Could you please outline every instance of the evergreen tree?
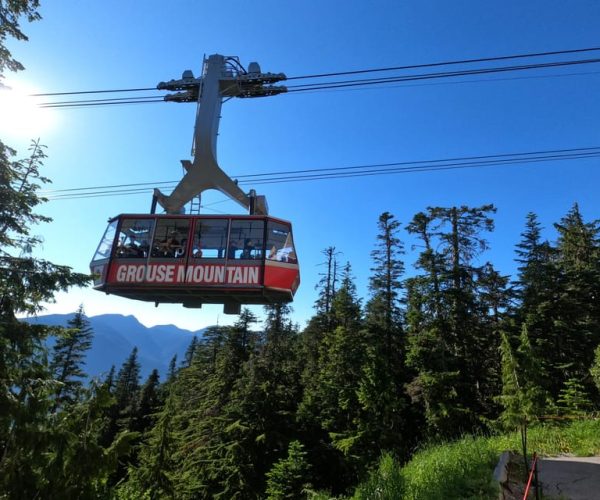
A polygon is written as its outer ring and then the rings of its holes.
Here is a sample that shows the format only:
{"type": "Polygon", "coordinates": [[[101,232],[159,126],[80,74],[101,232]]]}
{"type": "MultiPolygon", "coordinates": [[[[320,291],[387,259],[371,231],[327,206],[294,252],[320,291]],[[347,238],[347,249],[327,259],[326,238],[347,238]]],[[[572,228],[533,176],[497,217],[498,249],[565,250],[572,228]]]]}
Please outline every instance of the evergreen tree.
{"type": "Polygon", "coordinates": [[[553,386],[552,374],[555,363],[553,350],[558,348],[560,341],[560,335],[557,331],[554,319],[555,305],[558,296],[559,276],[556,264],[556,251],[541,235],[542,228],[535,214],[529,212],[526,221],[525,229],[516,248],[518,266],[518,276],[515,282],[516,297],[519,301],[515,313],[517,333],[519,328],[526,332],[531,346],[532,363],[536,369],[529,374],[530,378],[540,389],[556,395],[557,391],[553,386]]]}
{"type": "Polygon", "coordinates": [[[369,286],[372,295],[367,306],[367,323],[382,332],[389,351],[392,351],[393,337],[401,333],[402,327],[401,323],[400,292],[402,285],[401,278],[404,272],[404,264],[400,257],[404,252],[403,244],[397,235],[401,224],[390,213],[384,212],[379,218],[378,225],[379,233],[377,237],[378,247],[371,252],[374,264],[371,269],[372,273],[369,286]]]}
{"type": "MultiPolygon", "coordinates": [[[[518,321],[526,326],[530,336],[533,352],[538,364],[536,376],[538,385],[547,393],[551,405],[556,403],[569,379],[585,380],[593,358],[593,350],[600,342],[600,307],[594,298],[600,295],[600,246],[598,240],[599,228],[597,223],[585,223],[576,203],[568,214],[555,225],[559,235],[556,248],[541,240],[539,223],[533,214],[529,214],[522,241],[517,247],[518,260],[520,264],[517,285],[520,302],[517,314],[518,321]]],[[[593,388],[589,383],[586,392],[593,388]]]]}
{"type": "Polygon", "coordinates": [[[409,429],[407,422],[409,418],[407,410],[408,406],[407,394],[404,388],[408,380],[405,365],[405,342],[403,330],[400,292],[402,287],[401,278],[404,271],[404,265],[400,257],[404,252],[402,243],[398,236],[400,225],[390,213],[386,212],[379,217],[378,227],[377,246],[372,253],[374,264],[370,281],[371,297],[366,308],[366,328],[369,340],[366,359],[358,389],[358,395],[361,406],[361,414],[357,421],[357,431],[364,443],[363,455],[373,462],[378,459],[383,450],[393,450],[400,454],[405,454],[417,436],[416,428],[409,429]]]}
{"type": "Polygon", "coordinates": [[[105,378],[103,384],[111,394],[114,389],[115,379],[115,371],[116,373],[115,365],[113,364],[110,369],[105,378]]]}
{"type": "Polygon", "coordinates": [[[326,260],[323,264],[326,268],[325,272],[315,288],[319,291],[319,296],[315,304],[318,315],[323,316],[327,321],[331,308],[334,295],[335,297],[337,282],[337,255],[339,254],[334,246],[330,246],[321,252],[326,256],[326,260]]]}
{"type": "Polygon", "coordinates": [[[354,481],[359,469],[363,468],[365,464],[357,452],[362,446],[356,427],[361,408],[358,397],[357,390],[366,358],[367,336],[363,327],[362,312],[349,266],[346,266],[344,276],[334,299],[332,309],[335,313],[335,328],[331,331],[324,331],[316,371],[308,378],[299,412],[299,418],[305,432],[304,439],[310,459],[318,473],[314,478],[315,486],[319,487],[322,483],[335,485],[335,492],[340,492],[354,481]]]}
{"type": "Polygon", "coordinates": [[[43,147],[37,142],[32,143],[29,159],[15,161],[10,158],[17,153],[0,142],[0,285],[2,294],[0,298],[0,314],[10,320],[17,313],[34,313],[41,310],[43,301],[52,301],[55,293],[73,286],[86,284],[89,278],[85,275],[73,273],[69,267],[56,265],[44,260],[32,257],[31,252],[39,242],[39,238],[30,234],[31,226],[41,222],[49,222],[50,218],[34,213],[35,207],[46,200],[36,194],[41,185],[50,181],[41,175],[39,170],[45,157],[43,147]]]}
{"type": "Polygon", "coordinates": [[[542,228],[535,214],[531,212],[527,215],[525,229],[521,236],[522,238],[516,249],[518,268],[518,278],[516,282],[517,297],[520,301],[520,306],[519,314],[521,321],[529,320],[528,316],[535,315],[537,308],[547,300],[552,289],[555,284],[555,277],[553,271],[554,252],[548,241],[542,240],[541,232],[542,228]]]}
{"type": "MultiPolygon", "coordinates": [[[[140,434],[137,429],[145,426],[148,421],[144,418],[140,418],[139,408],[140,402],[140,387],[139,383],[140,373],[140,367],[137,357],[137,347],[134,347],[131,353],[122,365],[116,377],[115,384],[113,405],[106,410],[107,422],[101,437],[103,443],[111,442],[123,433],[131,435],[136,445],[140,434]]],[[[120,461],[116,470],[110,479],[110,485],[114,486],[123,480],[126,476],[128,466],[136,463],[137,449],[133,449],[120,461]]]]}
{"type": "MultiPolygon", "coordinates": [[[[43,259],[34,258],[31,253],[40,240],[30,233],[36,223],[49,222],[49,218],[36,213],[37,206],[45,200],[37,194],[40,186],[49,181],[39,173],[45,156],[44,149],[38,142],[33,142],[28,159],[15,160],[16,152],[0,141],[0,495],[9,498],[34,498],[42,487],[48,462],[47,452],[53,445],[54,429],[47,418],[56,389],[47,361],[47,355],[44,341],[49,332],[48,328],[26,324],[17,320],[16,316],[40,311],[44,302],[52,301],[56,292],[87,283],[89,277],[71,272],[69,267],[56,265],[43,259]]],[[[38,1],[14,0],[0,5],[0,86],[6,70],[15,71],[22,69],[22,65],[13,58],[5,43],[8,39],[27,40],[19,25],[22,18],[32,21],[39,19],[38,1]]]]}
{"type": "Polygon", "coordinates": [[[43,328],[37,328],[16,321],[12,324],[0,315],[0,496],[13,499],[24,498],[34,498],[41,479],[40,471],[46,464],[46,457],[40,455],[52,446],[52,430],[48,417],[56,388],[49,370],[42,340],[48,332],[43,328]]]}
{"type": "Polygon", "coordinates": [[[207,373],[213,373],[216,367],[217,355],[223,347],[228,334],[228,327],[218,326],[211,326],[206,329],[204,333],[201,341],[199,341],[195,349],[195,354],[192,360],[192,364],[197,363],[203,367],[207,373]]]}
{"type": "Polygon", "coordinates": [[[527,448],[527,431],[529,423],[533,416],[531,399],[529,398],[526,389],[522,386],[521,379],[526,378],[519,375],[520,368],[509,341],[507,335],[502,332],[500,349],[502,362],[502,393],[499,399],[504,409],[500,417],[503,426],[508,430],[513,430],[518,429],[521,436],[521,442],[524,461],[526,471],[528,471],[527,448]]]}
{"type": "Polygon", "coordinates": [[[105,410],[105,423],[99,437],[99,443],[103,446],[109,446],[110,444],[116,437],[118,432],[118,426],[117,424],[119,412],[114,398],[115,386],[115,365],[112,365],[111,368],[104,379],[102,386],[111,397],[111,403],[105,410]]]}
{"type": "Polygon", "coordinates": [[[92,381],[89,387],[82,389],[80,398],[68,406],[55,412],[50,421],[53,428],[53,444],[45,453],[48,459],[47,465],[42,472],[42,480],[37,486],[37,498],[59,498],[67,500],[73,500],[111,497],[109,479],[118,466],[119,460],[129,452],[135,434],[126,432],[121,433],[107,446],[102,445],[101,438],[105,424],[105,415],[112,405],[113,400],[106,386],[92,381]]]}
{"type": "MultiPolygon", "coordinates": [[[[334,324],[335,328],[331,331],[326,331],[321,347],[319,363],[319,373],[314,376],[314,388],[319,397],[324,397],[329,400],[329,404],[322,405],[318,403],[315,409],[323,417],[330,412],[337,413],[346,411],[337,404],[344,400],[344,406],[352,401],[356,402],[355,390],[363,364],[366,345],[366,340],[362,326],[362,310],[353,279],[350,266],[346,265],[341,285],[333,300],[334,324]]],[[[344,422],[351,418],[350,414],[338,415],[344,422]]],[[[324,420],[331,423],[338,419],[332,415],[324,420]]],[[[308,387],[305,396],[311,394],[308,387]]]]}
{"type": "Polygon", "coordinates": [[[600,345],[594,350],[594,360],[590,369],[590,373],[598,391],[600,391],[600,345]]]}
{"type": "Polygon", "coordinates": [[[158,415],[156,423],[147,434],[139,452],[139,465],[130,467],[127,481],[118,487],[118,498],[136,500],[140,498],[147,498],[151,500],[157,500],[165,498],[175,498],[175,492],[173,480],[176,470],[175,448],[176,449],[175,423],[177,408],[176,398],[174,392],[169,391],[165,404],[158,415]]]}
{"type": "Polygon", "coordinates": [[[295,499],[301,498],[308,484],[308,476],[310,465],[306,459],[306,453],[303,449],[303,445],[298,441],[292,441],[288,448],[288,455],[275,463],[273,467],[267,474],[267,499],[272,500],[295,499]]]}
{"type": "Polygon", "coordinates": [[[72,319],[68,321],[68,328],[59,335],[53,347],[53,353],[51,365],[51,369],[58,384],[56,395],[56,406],[73,403],[76,399],[82,387],[82,383],[80,379],[85,378],[86,375],[82,368],[83,361],[86,353],[92,345],[93,331],[84,313],[83,306],[80,306],[72,319]]]}
{"type": "Polygon", "coordinates": [[[585,415],[592,410],[592,403],[584,385],[579,380],[571,378],[566,381],[562,390],[560,391],[557,403],[558,408],[561,413],[570,416],[581,416],[585,415]]]}
{"type": "Polygon", "coordinates": [[[157,369],[153,369],[150,375],[141,388],[139,399],[139,403],[137,406],[132,429],[137,432],[142,433],[146,432],[153,424],[155,416],[161,405],[161,398],[159,390],[159,374],[157,369]]]}
{"type": "Polygon", "coordinates": [[[490,311],[483,307],[486,297],[483,293],[486,289],[480,281],[483,276],[490,276],[491,269],[475,266],[475,260],[487,247],[487,242],[480,233],[493,230],[493,221],[490,216],[496,209],[491,204],[480,207],[429,207],[427,212],[417,214],[406,229],[419,237],[424,247],[417,262],[417,267],[423,270],[423,274],[407,280],[408,301],[407,320],[409,346],[407,357],[410,367],[417,371],[409,387],[412,398],[423,404],[430,431],[443,436],[453,436],[477,427],[482,417],[490,418],[486,395],[481,390],[483,382],[499,374],[493,368],[479,361],[497,348],[499,340],[489,319],[490,311]]]}
{"type": "Polygon", "coordinates": [[[457,403],[457,392],[455,387],[458,374],[451,364],[451,340],[448,334],[448,306],[444,298],[444,272],[443,256],[437,251],[434,231],[435,227],[435,220],[432,213],[417,213],[407,227],[408,232],[417,236],[422,241],[422,248],[415,266],[425,273],[406,279],[407,299],[406,325],[408,346],[406,356],[407,364],[414,372],[413,378],[407,387],[413,404],[419,404],[425,416],[429,433],[440,435],[451,435],[463,419],[464,408],[457,403]]]}
{"type": "Polygon", "coordinates": [[[328,258],[321,264],[327,268],[315,288],[318,292],[318,297],[315,303],[315,314],[310,318],[308,323],[301,335],[299,348],[301,352],[301,356],[304,360],[304,368],[301,376],[303,385],[311,385],[313,377],[318,368],[320,349],[325,333],[333,329],[331,310],[338,282],[338,265],[337,258],[339,254],[334,247],[330,246],[321,252],[328,258]]]}
{"type": "Polygon", "coordinates": [[[358,297],[351,266],[348,261],[343,269],[340,287],[332,299],[330,314],[331,313],[330,327],[334,329],[340,326],[349,329],[356,330],[361,328],[363,323],[361,301],[358,297]]]}
{"type": "Polygon", "coordinates": [[[302,372],[302,385],[311,385],[313,376],[318,368],[319,354],[325,333],[333,330],[334,324],[331,311],[339,280],[338,265],[337,259],[339,254],[334,246],[329,246],[321,252],[326,256],[326,261],[320,264],[326,267],[326,271],[315,286],[318,296],[314,306],[316,313],[310,318],[306,327],[301,334],[299,347],[301,356],[304,360],[304,368],[302,372]]]}
{"type": "Polygon", "coordinates": [[[27,41],[28,37],[22,31],[19,23],[23,17],[29,22],[40,20],[41,16],[38,11],[39,7],[39,0],[12,0],[0,5],[0,17],[3,21],[0,25],[0,87],[2,87],[2,82],[5,71],[17,72],[24,69],[23,65],[18,61],[13,58],[11,53],[5,45],[7,39],[11,38],[18,41],[27,41]]]}
{"type": "Polygon", "coordinates": [[[557,373],[562,373],[561,379],[565,384],[569,379],[584,380],[593,361],[593,351],[600,342],[600,267],[600,222],[585,223],[576,203],[564,218],[555,226],[559,234],[557,243],[558,259],[557,264],[560,272],[559,297],[555,307],[556,314],[554,319],[560,341],[560,352],[556,352],[557,357],[554,361],[557,373]]]}
{"type": "Polygon", "coordinates": [[[266,474],[287,446],[295,428],[294,415],[300,397],[299,376],[299,365],[295,358],[296,330],[289,320],[289,308],[284,305],[268,306],[264,332],[258,333],[251,329],[256,320],[248,310],[244,310],[233,327],[213,327],[209,336],[198,346],[191,367],[182,369],[171,389],[175,394],[177,409],[173,433],[176,437],[173,455],[179,466],[172,476],[175,490],[184,497],[203,498],[254,498],[263,496],[266,486],[266,474]]]}
{"type": "Polygon", "coordinates": [[[245,486],[245,478],[251,469],[244,457],[244,448],[239,444],[238,435],[244,435],[245,428],[237,416],[238,402],[234,400],[233,394],[244,367],[257,346],[256,333],[251,330],[257,319],[248,309],[244,309],[233,326],[212,328],[212,341],[203,346],[190,367],[182,370],[171,388],[176,398],[177,414],[175,429],[177,440],[174,455],[180,458],[178,469],[173,478],[174,487],[183,497],[198,498],[233,498],[244,490],[249,496],[250,488],[245,486]],[[210,347],[215,347],[214,359],[210,347]]]}
{"type": "Polygon", "coordinates": [[[197,336],[194,336],[187,349],[185,353],[184,358],[183,366],[189,367],[192,363],[192,361],[198,345],[198,341],[197,336]]]}
{"type": "Polygon", "coordinates": [[[237,470],[236,477],[244,483],[244,489],[228,479],[224,484],[224,491],[233,492],[243,495],[247,494],[263,496],[266,486],[266,475],[275,461],[287,447],[291,436],[296,434],[295,415],[301,392],[299,382],[300,367],[295,357],[297,332],[289,318],[291,308],[283,303],[265,306],[266,317],[262,338],[257,349],[252,351],[231,394],[231,398],[225,410],[225,417],[233,423],[229,437],[238,445],[237,453],[227,456],[226,462],[229,466],[229,470],[237,470]]]}
{"type": "Polygon", "coordinates": [[[540,361],[531,343],[528,329],[525,323],[521,329],[518,346],[516,354],[519,371],[518,375],[520,378],[531,419],[543,416],[548,398],[547,394],[540,382],[540,361]]]}
{"type": "Polygon", "coordinates": [[[174,381],[176,377],[178,372],[177,365],[177,354],[174,354],[169,363],[168,371],[167,374],[166,383],[169,384],[174,381]]]}
{"type": "Polygon", "coordinates": [[[477,396],[481,406],[483,414],[488,418],[495,418],[499,410],[496,397],[501,391],[501,362],[498,352],[500,344],[501,332],[508,329],[513,324],[511,320],[513,316],[515,293],[510,283],[510,277],[501,275],[497,270],[488,262],[476,270],[476,301],[474,314],[478,317],[478,328],[485,335],[478,335],[476,339],[478,343],[475,347],[478,353],[482,376],[477,382],[477,396]]]}
{"type": "Polygon", "coordinates": [[[140,393],[140,387],[139,383],[140,373],[140,366],[137,357],[137,347],[134,347],[130,355],[123,364],[118,373],[115,383],[115,399],[119,417],[119,424],[121,428],[132,430],[136,413],[138,408],[140,393]]]}

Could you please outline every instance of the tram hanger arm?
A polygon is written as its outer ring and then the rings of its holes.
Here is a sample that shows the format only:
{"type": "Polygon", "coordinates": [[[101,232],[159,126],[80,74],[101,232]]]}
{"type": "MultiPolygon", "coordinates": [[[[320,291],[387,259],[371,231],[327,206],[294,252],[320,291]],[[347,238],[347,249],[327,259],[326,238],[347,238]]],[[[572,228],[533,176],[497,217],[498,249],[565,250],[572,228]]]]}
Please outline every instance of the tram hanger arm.
{"type": "Polygon", "coordinates": [[[153,190],[158,202],[168,213],[174,214],[181,213],[183,206],[198,194],[209,189],[219,190],[251,212],[262,215],[268,215],[268,209],[265,198],[245,194],[239,186],[214,162],[210,160],[206,161],[193,163],[187,160],[182,160],[182,164],[186,170],[186,173],[173,192],[168,197],[158,189],[153,190]],[[254,198],[258,203],[253,203],[254,198]]]}
{"type": "Polygon", "coordinates": [[[250,63],[246,72],[236,58],[226,57],[215,53],[204,60],[202,77],[195,78],[191,70],[184,71],[181,79],[158,83],[157,88],[163,90],[180,91],[169,95],[164,99],[179,102],[191,102],[197,99],[198,109],[196,116],[194,138],[193,161],[182,160],[186,173],[171,195],[167,196],[155,188],[155,195],[158,202],[168,213],[180,213],[184,205],[197,195],[208,189],[218,189],[252,213],[268,215],[265,197],[256,197],[253,193],[246,195],[230,177],[219,167],[216,156],[216,147],[221,109],[223,98],[232,97],[263,97],[287,91],[286,87],[278,87],[269,84],[286,79],[283,73],[262,73],[258,63],[250,63]]]}

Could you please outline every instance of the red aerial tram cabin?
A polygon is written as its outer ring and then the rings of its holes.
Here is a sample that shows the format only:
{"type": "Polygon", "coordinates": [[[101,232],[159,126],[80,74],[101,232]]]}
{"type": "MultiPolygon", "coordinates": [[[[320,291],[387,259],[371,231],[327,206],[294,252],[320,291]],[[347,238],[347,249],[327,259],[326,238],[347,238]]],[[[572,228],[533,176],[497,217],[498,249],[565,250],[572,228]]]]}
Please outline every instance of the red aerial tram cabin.
{"type": "Polygon", "coordinates": [[[160,303],[181,303],[185,307],[199,307],[203,304],[224,304],[225,313],[238,314],[242,304],[263,304],[291,302],[300,282],[298,262],[293,242],[291,223],[265,215],[228,215],[224,216],[190,215],[129,215],[123,214],[109,220],[109,224],[90,265],[91,270],[95,277],[94,289],[132,299],[160,303]]]}

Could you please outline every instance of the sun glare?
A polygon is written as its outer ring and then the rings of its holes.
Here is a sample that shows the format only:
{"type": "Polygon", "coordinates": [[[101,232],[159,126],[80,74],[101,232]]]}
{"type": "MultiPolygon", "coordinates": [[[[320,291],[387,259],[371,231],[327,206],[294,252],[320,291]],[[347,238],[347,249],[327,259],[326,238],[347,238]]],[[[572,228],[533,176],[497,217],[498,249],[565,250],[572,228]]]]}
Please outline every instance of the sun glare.
{"type": "Polygon", "coordinates": [[[4,81],[4,86],[0,88],[0,134],[1,138],[26,139],[36,139],[43,136],[53,129],[56,123],[56,115],[52,109],[44,109],[38,105],[44,98],[34,97],[30,95],[40,92],[25,84],[4,81]]]}

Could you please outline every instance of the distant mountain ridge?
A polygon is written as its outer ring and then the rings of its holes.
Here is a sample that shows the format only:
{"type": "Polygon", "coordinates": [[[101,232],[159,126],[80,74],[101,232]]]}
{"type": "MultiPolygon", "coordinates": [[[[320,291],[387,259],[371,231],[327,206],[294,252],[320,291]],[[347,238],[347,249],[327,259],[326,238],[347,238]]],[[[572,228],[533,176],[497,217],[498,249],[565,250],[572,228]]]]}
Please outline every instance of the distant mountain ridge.
{"type": "MultiPolygon", "coordinates": [[[[118,314],[105,314],[87,318],[94,333],[92,347],[87,353],[84,371],[91,377],[104,376],[114,364],[117,371],[136,345],[138,349],[138,357],[141,367],[142,382],[154,368],[158,369],[163,381],[167,371],[173,355],[177,354],[178,366],[182,362],[185,352],[194,336],[201,338],[207,328],[194,331],[185,330],[173,325],[159,325],[151,327],[147,327],[142,324],[132,315],[125,316],[118,314]]],[[[23,320],[33,324],[42,324],[52,326],[66,326],[68,321],[73,318],[75,313],[45,315],[23,320]]]]}

